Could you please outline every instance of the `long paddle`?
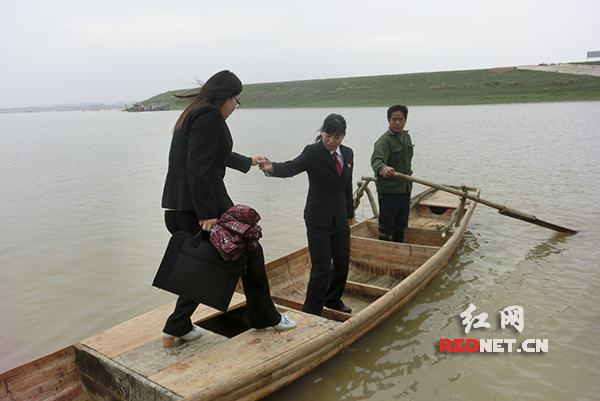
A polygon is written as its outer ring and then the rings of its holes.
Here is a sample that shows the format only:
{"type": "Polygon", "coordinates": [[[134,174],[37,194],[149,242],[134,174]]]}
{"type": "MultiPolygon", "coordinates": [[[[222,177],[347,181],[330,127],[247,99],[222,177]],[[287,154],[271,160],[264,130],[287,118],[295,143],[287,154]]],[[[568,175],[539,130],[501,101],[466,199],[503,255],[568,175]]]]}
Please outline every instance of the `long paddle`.
{"type": "Polygon", "coordinates": [[[415,182],[434,188],[460,196],[466,196],[467,198],[499,210],[500,214],[515,218],[524,221],[560,232],[567,233],[577,233],[577,231],[550,223],[539,219],[532,215],[524,213],[514,209],[509,208],[503,205],[483,199],[476,195],[466,192],[468,193],[443,185],[437,184],[424,180],[400,173],[394,172],[395,176],[403,178],[407,180],[415,182]]]}

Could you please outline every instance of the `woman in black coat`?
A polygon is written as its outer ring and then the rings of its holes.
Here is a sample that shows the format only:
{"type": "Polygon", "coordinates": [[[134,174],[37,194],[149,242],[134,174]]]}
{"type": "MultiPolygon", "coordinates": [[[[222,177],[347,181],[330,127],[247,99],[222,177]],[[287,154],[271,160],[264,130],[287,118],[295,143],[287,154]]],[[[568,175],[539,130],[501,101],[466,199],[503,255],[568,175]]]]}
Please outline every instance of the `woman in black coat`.
{"type": "Polygon", "coordinates": [[[312,267],[303,311],[320,316],[324,306],[351,314],[351,309],[343,304],[341,298],[343,294],[348,274],[350,253],[350,228],[354,214],[352,191],[353,151],[342,144],[346,131],[346,121],[341,115],[331,114],[325,120],[321,129],[321,133],[313,144],[306,146],[301,154],[293,160],[281,163],[273,163],[265,157],[259,168],[272,177],[292,177],[306,170],[309,181],[309,187],[304,214],[312,267]]]}
{"type": "MultiPolygon", "coordinates": [[[[196,232],[200,229],[209,232],[224,212],[234,205],[227,192],[224,182],[226,166],[245,173],[263,160],[263,156],[248,157],[232,152],[233,142],[226,120],[240,103],[239,99],[243,85],[236,75],[229,71],[222,71],[212,76],[202,87],[197,94],[178,96],[182,98],[195,98],[180,116],[175,126],[169,156],[169,166],[162,199],[167,229],[172,233],[180,231],[196,232]]],[[[262,329],[272,326],[276,329],[283,330],[295,327],[296,323],[277,311],[271,299],[269,285],[264,266],[263,248],[259,247],[243,252],[247,260],[246,270],[242,280],[247,301],[246,305],[250,324],[253,328],[262,329]]],[[[201,336],[201,330],[191,322],[191,317],[199,303],[179,296],[173,314],[169,317],[163,330],[163,345],[172,346],[175,338],[191,340],[201,336]]]]}

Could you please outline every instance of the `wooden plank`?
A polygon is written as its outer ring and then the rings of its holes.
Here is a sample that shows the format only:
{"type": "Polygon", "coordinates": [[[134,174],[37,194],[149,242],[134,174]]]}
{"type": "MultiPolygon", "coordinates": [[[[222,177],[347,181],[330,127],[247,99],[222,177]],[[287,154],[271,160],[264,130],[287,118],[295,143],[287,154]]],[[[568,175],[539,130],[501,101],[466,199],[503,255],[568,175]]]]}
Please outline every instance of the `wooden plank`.
{"type": "MultiPolygon", "coordinates": [[[[125,322],[80,342],[82,344],[101,353],[110,358],[114,358],[117,356],[149,343],[162,336],[162,330],[167,319],[174,310],[175,303],[171,303],[125,322]],[[135,332],[135,336],[130,334],[135,332]]],[[[201,304],[192,316],[192,321],[197,322],[208,319],[222,313],[217,310],[201,304]]],[[[245,305],[245,296],[237,293],[234,293],[229,310],[241,307],[245,305]]]]}
{"type": "Polygon", "coordinates": [[[356,268],[352,263],[349,271],[348,280],[354,282],[386,289],[391,289],[400,283],[402,279],[391,277],[390,275],[384,274],[382,275],[374,274],[363,269],[356,268]]]}
{"type": "Polygon", "coordinates": [[[364,221],[357,225],[352,227],[351,234],[353,236],[361,237],[366,238],[370,238],[374,239],[378,238],[378,222],[376,218],[372,218],[364,221]]]}
{"type": "MultiPolygon", "coordinates": [[[[200,353],[158,373],[149,377],[153,381],[163,387],[187,397],[205,391],[209,392],[213,384],[226,385],[230,381],[232,390],[236,388],[236,378],[241,375],[252,374],[263,368],[265,363],[277,359],[283,364],[291,360],[286,356],[295,349],[302,345],[310,342],[316,338],[335,329],[340,323],[312,315],[291,311],[287,314],[298,323],[298,327],[292,330],[279,332],[271,329],[264,332],[250,330],[204,352],[200,353]]],[[[257,383],[258,386],[266,383],[257,383]]]]}
{"type": "Polygon", "coordinates": [[[79,379],[79,373],[75,371],[68,374],[55,377],[51,380],[43,382],[29,383],[27,387],[17,389],[11,388],[6,389],[6,398],[0,397],[1,400],[19,401],[17,400],[38,401],[65,400],[90,401],[90,399],[79,379]]]}
{"type": "Polygon", "coordinates": [[[352,237],[351,244],[351,261],[356,269],[363,269],[377,275],[387,275],[399,279],[407,277],[437,252],[441,248],[428,246],[399,243],[394,243],[362,238],[352,237]]]}
{"type": "Polygon", "coordinates": [[[293,280],[290,273],[288,269],[279,271],[281,269],[277,269],[279,270],[273,274],[269,277],[269,284],[271,289],[275,288],[279,286],[284,285],[293,280]]]}
{"type": "Polygon", "coordinates": [[[4,392],[1,399],[12,400],[57,400],[61,399],[90,400],[79,380],[78,368],[75,362],[75,354],[73,345],[0,374],[0,385],[4,392]],[[64,396],[70,398],[60,398],[64,396]]]}
{"type": "Polygon", "coordinates": [[[405,241],[412,244],[419,245],[434,246],[439,247],[443,246],[448,239],[448,237],[444,238],[441,236],[441,232],[437,228],[433,229],[421,228],[410,227],[405,230],[405,241]]]}
{"type": "Polygon", "coordinates": [[[309,266],[311,262],[310,255],[308,251],[306,251],[306,252],[293,259],[291,259],[288,263],[288,267],[290,271],[300,270],[302,271],[306,270],[307,266],[309,266]]]}
{"type": "Polygon", "coordinates": [[[86,346],[81,344],[75,344],[75,351],[83,385],[94,400],[137,401],[172,401],[181,399],[181,396],[162,387],[122,365],[86,346]]]}
{"type": "MultiPolygon", "coordinates": [[[[348,320],[353,315],[336,310],[324,308],[321,314],[321,317],[334,320],[341,322],[348,320]]],[[[282,305],[295,310],[301,311],[304,303],[292,299],[281,297],[276,296],[272,296],[273,300],[279,305],[282,305]]]]}
{"type": "Polygon", "coordinates": [[[370,231],[370,225],[373,220],[374,219],[368,219],[370,220],[365,220],[351,226],[351,235],[360,236],[364,237],[367,236],[362,234],[370,231]]]}
{"type": "Polygon", "coordinates": [[[267,275],[271,286],[276,286],[288,280],[294,280],[297,276],[305,274],[305,271],[310,270],[310,256],[306,247],[285,257],[281,258],[273,262],[268,263],[266,266],[267,275]]]}
{"type": "Polygon", "coordinates": [[[304,247],[285,256],[279,258],[266,264],[265,269],[266,267],[267,273],[280,267],[289,265],[290,261],[298,259],[304,256],[308,252],[308,248],[304,247]]]}
{"type": "Polygon", "coordinates": [[[167,348],[163,347],[161,337],[141,347],[134,349],[115,358],[114,361],[135,372],[144,377],[147,377],[182,361],[196,354],[204,351],[229,339],[225,336],[217,334],[202,328],[202,336],[196,340],[190,341],[177,340],[174,346],[167,348]]]}
{"type": "Polygon", "coordinates": [[[440,247],[434,247],[404,243],[393,243],[357,237],[351,237],[351,259],[358,258],[368,258],[368,262],[378,266],[390,266],[390,264],[411,265],[418,267],[424,262],[420,256],[425,252],[429,255],[434,255],[440,247]]]}
{"type": "Polygon", "coordinates": [[[449,220],[450,214],[449,212],[447,219],[441,219],[437,216],[429,215],[419,215],[418,217],[412,218],[409,222],[409,227],[417,227],[422,228],[437,229],[438,225],[447,225],[449,220]]]}
{"type": "Polygon", "coordinates": [[[306,295],[307,286],[306,283],[292,283],[286,286],[282,286],[272,289],[271,290],[271,296],[276,297],[285,298],[299,302],[304,302],[306,295]]]}
{"type": "Polygon", "coordinates": [[[349,293],[362,299],[367,299],[370,303],[389,292],[387,289],[355,282],[347,281],[345,289],[345,293],[349,293]]]}
{"type": "MultiPolygon", "coordinates": [[[[443,207],[454,208],[458,207],[459,203],[459,199],[455,196],[442,191],[437,191],[429,194],[423,199],[418,204],[426,206],[443,207]]],[[[456,189],[458,187],[451,187],[456,189]]]]}

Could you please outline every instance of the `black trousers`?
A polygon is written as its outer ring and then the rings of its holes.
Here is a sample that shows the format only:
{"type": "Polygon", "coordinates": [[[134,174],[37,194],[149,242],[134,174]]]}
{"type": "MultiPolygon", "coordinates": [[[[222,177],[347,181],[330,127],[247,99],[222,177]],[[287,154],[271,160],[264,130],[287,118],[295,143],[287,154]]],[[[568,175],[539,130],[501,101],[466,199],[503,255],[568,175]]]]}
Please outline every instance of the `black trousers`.
{"type": "Polygon", "coordinates": [[[384,193],[378,195],[380,213],[378,221],[379,223],[379,232],[386,235],[392,235],[395,231],[407,229],[410,210],[410,204],[411,194],[409,193],[402,194],[390,193],[384,193]]]}
{"type": "MultiPolygon", "coordinates": [[[[257,247],[244,252],[247,261],[245,274],[241,277],[246,297],[246,307],[251,327],[258,329],[276,325],[281,321],[281,316],[275,307],[270,295],[270,289],[265,269],[264,256],[261,245],[257,247]]],[[[176,336],[183,336],[192,330],[191,317],[200,303],[182,297],[178,297],[174,311],[167,320],[163,332],[176,336]]],[[[180,211],[165,211],[165,222],[168,230],[172,233],[179,231],[197,232],[199,225],[195,213],[180,211]]]]}
{"type": "Polygon", "coordinates": [[[309,249],[312,267],[305,301],[303,307],[303,311],[320,316],[324,306],[335,308],[343,306],[341,299],[345,288],[349,269],[350,255],[350,228],[347,222],[341,226],[336,226],[335,221],[328,227],[324,228],[306,223],[309,249]]]}

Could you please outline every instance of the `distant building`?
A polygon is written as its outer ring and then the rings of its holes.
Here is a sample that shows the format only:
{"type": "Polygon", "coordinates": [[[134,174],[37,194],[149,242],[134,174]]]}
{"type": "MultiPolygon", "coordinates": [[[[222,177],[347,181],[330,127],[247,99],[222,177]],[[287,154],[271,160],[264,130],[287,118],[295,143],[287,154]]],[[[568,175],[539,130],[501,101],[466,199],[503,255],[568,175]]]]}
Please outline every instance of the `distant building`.
{"type": "Polygon", "coordinates": [[[600,51],[588,51],[587,54],[587,58],[600,58],[600,51]]]}

